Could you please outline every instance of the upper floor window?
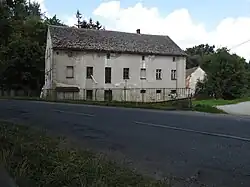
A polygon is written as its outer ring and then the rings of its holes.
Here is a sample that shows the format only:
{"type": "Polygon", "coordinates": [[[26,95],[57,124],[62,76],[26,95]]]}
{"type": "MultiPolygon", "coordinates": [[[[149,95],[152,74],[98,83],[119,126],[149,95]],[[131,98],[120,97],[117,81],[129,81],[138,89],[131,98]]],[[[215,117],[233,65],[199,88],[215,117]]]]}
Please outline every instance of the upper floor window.
{"type": "Polygon", "coordinates": [[[107,53],[106,57],[108,58],[106,59],[110,59],[110,53],[107,53]]]}
{"type": "Polygon", "coordinates": [[[74,76],[74,67],[72,66],[67,66],[66,69],[66,78],[73,78],[74,76]]]}
{"type": "Polygon", "coordinates": [[[156,80],[162,80],[162,70],[160,69],[156,69],[156,80]]]}
{"type": "Polygon", "coordinates": [[[176,80],[176,70],[171,70],[171,80],[176,80]]]}
{"type": "Polygon", "coordinates": [[[140,79],[146,79],[146,68],[141,68],[140,73],[140,79]]]}
{"type": "Polygon", "coordinates": [[[87,79],[91,79],[92,77],[90,76],[93,76],[93,67],[87,67],[86,72],[86,77],[87,79]]]}
{"type": "Polygon", "coordinates": [[[105,67],[105,83],[111,83],[111,67],[105,67]]]}
{"type": "Polygon", "coordinates": [[[145,56],[142,56],[142,60],[145,60],[145,56]]]}
{"type": "Polygon", "coordinates": [[[129,68],[123,68],[123,79],[125,80],[129,79],[129,68]]]}
{"type": "Polygon", "coordinates": [[[176,57],[173,57],[173,62],[177,61],[176,60],[176,57]]]}

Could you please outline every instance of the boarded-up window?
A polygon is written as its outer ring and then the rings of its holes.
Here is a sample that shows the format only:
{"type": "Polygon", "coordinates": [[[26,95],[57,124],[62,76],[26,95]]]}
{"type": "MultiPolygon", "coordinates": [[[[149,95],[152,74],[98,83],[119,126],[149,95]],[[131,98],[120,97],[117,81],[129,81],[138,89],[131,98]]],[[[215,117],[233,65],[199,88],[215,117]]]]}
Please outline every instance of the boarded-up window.
{"type": "Polygon", "coordinates": [[[66,69],[66,78],[73,78],[74,76],[74,67],[72,66],[67,66],[66,69]]]}

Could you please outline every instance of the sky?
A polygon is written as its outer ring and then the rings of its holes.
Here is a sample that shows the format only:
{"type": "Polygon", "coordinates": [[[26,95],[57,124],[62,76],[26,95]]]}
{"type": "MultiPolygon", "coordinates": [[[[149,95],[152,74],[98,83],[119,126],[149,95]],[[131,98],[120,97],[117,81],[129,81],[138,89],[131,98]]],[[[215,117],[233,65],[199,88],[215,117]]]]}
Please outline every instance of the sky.
{"type": "Polygon", "coordinates": [[[236,53],[250,61],[250,0],[119,0],[73,0],[69,1],[63,0],[32,0],[40,3],[42,11],[49,16],[57,15],[65,24],[72,25],[76,24],[75,14],[77,9],[83,14],[86,19],[92,18],[99,21],[104,25],[106,30],[115,30],[129,32],[135,32],[139,28],[141,33],[150,34],[155,34],[168,35],[183,49],[205,43],[219,47],[228,47],[232,53],[236,53]]]}

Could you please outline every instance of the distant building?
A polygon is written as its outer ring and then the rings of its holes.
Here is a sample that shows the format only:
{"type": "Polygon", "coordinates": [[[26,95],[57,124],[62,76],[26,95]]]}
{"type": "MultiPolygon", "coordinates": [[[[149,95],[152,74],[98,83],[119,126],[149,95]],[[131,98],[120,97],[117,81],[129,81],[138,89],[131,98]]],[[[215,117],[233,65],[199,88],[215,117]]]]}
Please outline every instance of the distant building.
{"type": "Polygon", "coordinates": [[[186,71],[186,88],[189,88],[192,95],[195,93],[196,86],[198,81],[203,81],[205,77],[206,74],[204,70],[201,70],[203,69],[199,67],[196,67],[188,69],[186,71]]]}
{"type": "MultiPolygon", "coordinates": [[[[66,92],[75,92],[74,96],[81,98],[93,99],[94,95],[98,95],[98,100],[103,100],[108,97],[114,100],[121,100],[125,98],[119,89],[128,88],[135,89],[133,93],[128,95],[126,101],[140,101],[143,92],[146,101],[149,96],[152,100],[152,89],[154,89],[154,95],[163,95],[162,88],[169,88],[176,89],[180,88],[185,89],[185,78],[186,56],[185,52],[172,40],[167,36],[141,34],[139,28],[135,33],[131,33],[103,30],[79,29],[74,27],[50,26],[48,28],[46,53],[45,56],[45,84],[43,90],[50,89],[56,89],[58,97],[66,92]],[[146,89],[151,88],[151,92],[146,89]]],[[[44,91],[41,95],[46,95],[44,91]]],[[[160,101],[163,98],[158,97],[160,101]]],[[[163,94],[169,95],[168,92],[163,94]]]]}

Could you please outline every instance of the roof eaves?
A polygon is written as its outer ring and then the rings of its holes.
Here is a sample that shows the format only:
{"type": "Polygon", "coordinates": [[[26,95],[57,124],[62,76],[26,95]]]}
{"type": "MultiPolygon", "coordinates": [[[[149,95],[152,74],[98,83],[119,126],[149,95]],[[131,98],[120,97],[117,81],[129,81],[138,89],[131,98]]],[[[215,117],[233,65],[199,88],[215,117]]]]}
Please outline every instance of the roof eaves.
{"type": "Polygon", "coordinates": [[[146,53],[140,52],[124,51],[120,51],[106,50],[90,49],[73,48],[70,48],[53,46],[53,42],[52,41],[52,46],[53,50],[63,50],[67,51],[65,50],[78,51],[84,51],[95,52],[112,53],[123,53],[132,54],[147,55],[151,55],[168,56],[173,56],[182,57],[186,57],[186,54],[185,53],[181,54],[182,53],[176,54],[159,53],[154,53],[144,52],[146,53]]]}

